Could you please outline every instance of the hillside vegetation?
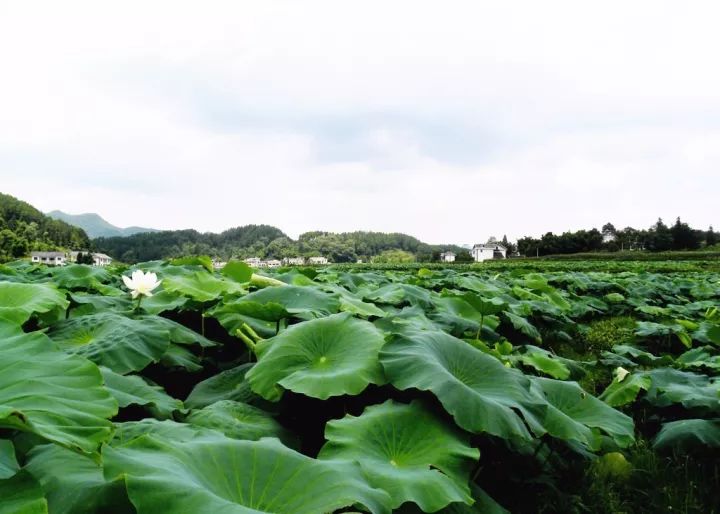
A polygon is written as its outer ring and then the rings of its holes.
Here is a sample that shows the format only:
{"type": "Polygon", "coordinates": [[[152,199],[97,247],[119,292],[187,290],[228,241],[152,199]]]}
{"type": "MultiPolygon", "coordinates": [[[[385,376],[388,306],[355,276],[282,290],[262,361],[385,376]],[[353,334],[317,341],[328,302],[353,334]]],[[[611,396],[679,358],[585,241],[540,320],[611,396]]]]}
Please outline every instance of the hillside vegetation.
{"type": "Polygon", "coordinates": [[[97,249],[125,262],[129,263],[191,255],[210,255],[225,259],[253,257],[280,259],[287,257],[324,255],[334,262],[354,262],[359,259],[368,260],[389,251],[400,251],[412,253],[418,261],[430,261],[435,253],[447,249],[459,252],[463,249],[453,245],[429,245],[409,235],[397,233],[363,232],[334,233],[317,231],[301,234],[297,240],[293,240],[279,229],[268,225],[246,225],[218,233],[202,233],[192,230],[167,231],[138,234],[127,237],[97,238],[93,242],[97,249]]]}
{"type": "Polygon", "coordinates": [[[6,261],[22,257],[35,250],[50,250],[76,248],[88,248],[90,244],[87,234],[81,229],[51,218],[29,204],[9,195],[0,193],[0,262],[6,261]]]}

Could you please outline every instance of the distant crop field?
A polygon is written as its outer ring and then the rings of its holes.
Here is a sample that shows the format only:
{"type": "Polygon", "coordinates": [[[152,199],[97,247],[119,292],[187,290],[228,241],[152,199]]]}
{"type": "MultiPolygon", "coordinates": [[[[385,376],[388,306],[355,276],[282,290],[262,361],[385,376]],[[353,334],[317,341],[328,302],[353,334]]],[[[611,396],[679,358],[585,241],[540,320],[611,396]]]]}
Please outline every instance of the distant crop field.
{"type": "Polygon", "coordinates": [[[0,266],[0,512],[177,514],[183,512],[322,514],[337,512],[403,513],[718,512],[720,501],[720,273],[714,260],[619,261],[511,260],[469,265],[356,265],[277,269],[263,274],[233,260],[218,272],[207,257],[106,268],[76,265],[53,268],[21,261],[0,266]]]}

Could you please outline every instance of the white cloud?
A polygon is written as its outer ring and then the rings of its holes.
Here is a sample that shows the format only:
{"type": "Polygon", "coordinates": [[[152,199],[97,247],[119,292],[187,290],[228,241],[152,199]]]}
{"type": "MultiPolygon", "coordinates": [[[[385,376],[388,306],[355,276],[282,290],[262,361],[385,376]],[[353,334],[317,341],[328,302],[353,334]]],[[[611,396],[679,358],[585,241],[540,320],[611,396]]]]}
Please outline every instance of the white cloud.
{"type": "Polygon", "coordinates": [[[720,69],[713,65],[720,38],[713,25],[720,10],[712,1],[681,5],[670,1],[607,2],[378,2],[305,1],[225,2],[7,2],[0,5],[0,188],[45,209],[99,213],[115,224],[217,230],[248,223],[272,223],[294,236],[309,229],[403,231],[432,242],[474,242],[491,235],[516,237],[604,224],[647,226],[659,215],[671,220],[677,215],[701,227],[711,223],[719,184],[720,69]]]}

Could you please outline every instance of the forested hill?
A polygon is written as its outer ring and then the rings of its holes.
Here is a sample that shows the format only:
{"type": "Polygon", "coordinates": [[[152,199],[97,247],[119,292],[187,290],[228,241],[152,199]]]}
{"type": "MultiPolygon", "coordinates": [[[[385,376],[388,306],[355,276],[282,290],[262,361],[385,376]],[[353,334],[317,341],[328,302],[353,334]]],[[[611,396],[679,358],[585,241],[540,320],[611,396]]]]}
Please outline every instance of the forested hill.
{"type": "Polygon", "coordinates": [[[0,262],[26,256],[30,251],[39,250],[46,250],[88,248],[90,244],[87,234],[80,228],[72,226],[62,221],[50,218],[31,205],[7,194],[0,193],[0,262]]]}
{"type": "Polygon", "coordinates": [[[125,262],[134,262],[190,255],[210,255],[224,259],[254,257],[281,259],[287,257],[323,255],[335,262],[354,262],[358,259],[366,260],[386,252],[400,250],[412,254],[418,259],[430,260],[433,253],[445,250],[462,251],[460,247],[451,245],[435,246],[424,243],[409,235],[397,233],[363,232],[335,233],[317,231],[304,233],[295,241],[275,227],[264,225],[248,225],[227,230],[219,234],[211,233],[200,233],[194,230],[167,231],[138,234],[126,237],[97,238],[93,241],[95,248],[125,262]]]}
{"type": "Polygon", "coordinates": [[[265,248],[277,239],[289,239],[280,229],[266,225],[248,225],[227,230],[220,233],[201,233],[192,229],[140,233],[122,237],[101,237],[93,240],[94,248],[122,261],[130,263],[190,255],[208,255],[226,258],[233,256],[245,256],[254,252],[262,256],[265,248]]]}

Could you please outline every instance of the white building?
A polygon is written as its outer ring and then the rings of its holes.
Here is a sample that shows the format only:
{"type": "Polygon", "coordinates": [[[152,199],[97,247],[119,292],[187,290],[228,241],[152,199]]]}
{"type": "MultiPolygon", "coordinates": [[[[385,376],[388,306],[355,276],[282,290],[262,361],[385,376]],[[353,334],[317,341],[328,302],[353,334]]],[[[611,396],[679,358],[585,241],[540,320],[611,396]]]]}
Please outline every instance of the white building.
{"type": "Polygon", "coordinates": [[[31,262],[55,266],[60,266],[65,265],[67,261],[67,257],[65,253],[61,252],[31,252],[31,262]]]}
{"type": "Polygon", "coordinates": [[[302,257],[294,257],[292,258],[284,258],[282,261],[284,265],[299,266],[301,266],[305,264],[305,259],[302,257]]]}
{"type": "Polygon", "coordinates": [[[325,257],[319,256],[315,256],[317,257],[310,257],[307,262],[311,265],[321,265],[328,264],[328,259],[325,257]]]}
{"type": "Polygon", "coordinates": [[[485,260],[498,259],[503,259],[507,257],[507,249],[492,236],[487,243],[474,245],[471,251],[471,255],[476,262],[480,262],[485,260]]]}
{"type": "Polygon", "coordinates": [[[255,267],[262,267],[262,262],[260,258],[256,257],[250,257],[252,258],[248,258],[244,259],[244,262],[250,266],[255,267]]]}
{"type": "Polygon", "coordinates": [[[93,265],[103,267],[108,265],[112,263],[113,259],[109,256],[105,254],[101,253],[80,252],[76,251],[71,251],[69,255],[69,260],[72,262],[77,262],[78,256],[80,253],[89,254],[93,257],[93,265]]]}
{"type": "Polygon", "coordinates": [[[282,266],[282,261],[278,260],[271,259],[264,262],[265,266],[269,268],[276,268],[282,266]]]}
{"type": "Polygon", "coordinates": [[[227,263],[228,262],[218,259],[213,259],[212,262],[213,269],[221,269],[225,267],[227,263]]]}
{"type": "Polygon", "coordinates": [[[112,263],[112,258],[109,256],[105,254],[101,253],[93,253],[92,255],[95,267],[96,266],[106,266],[112,263]]]}
{"type": "Polygon", "coordinates": [[[440,258],[441,262],[455,262],[456,254],[453,252],[447,251],[449,252],[444,252],[440,254],[440,258]]]}

